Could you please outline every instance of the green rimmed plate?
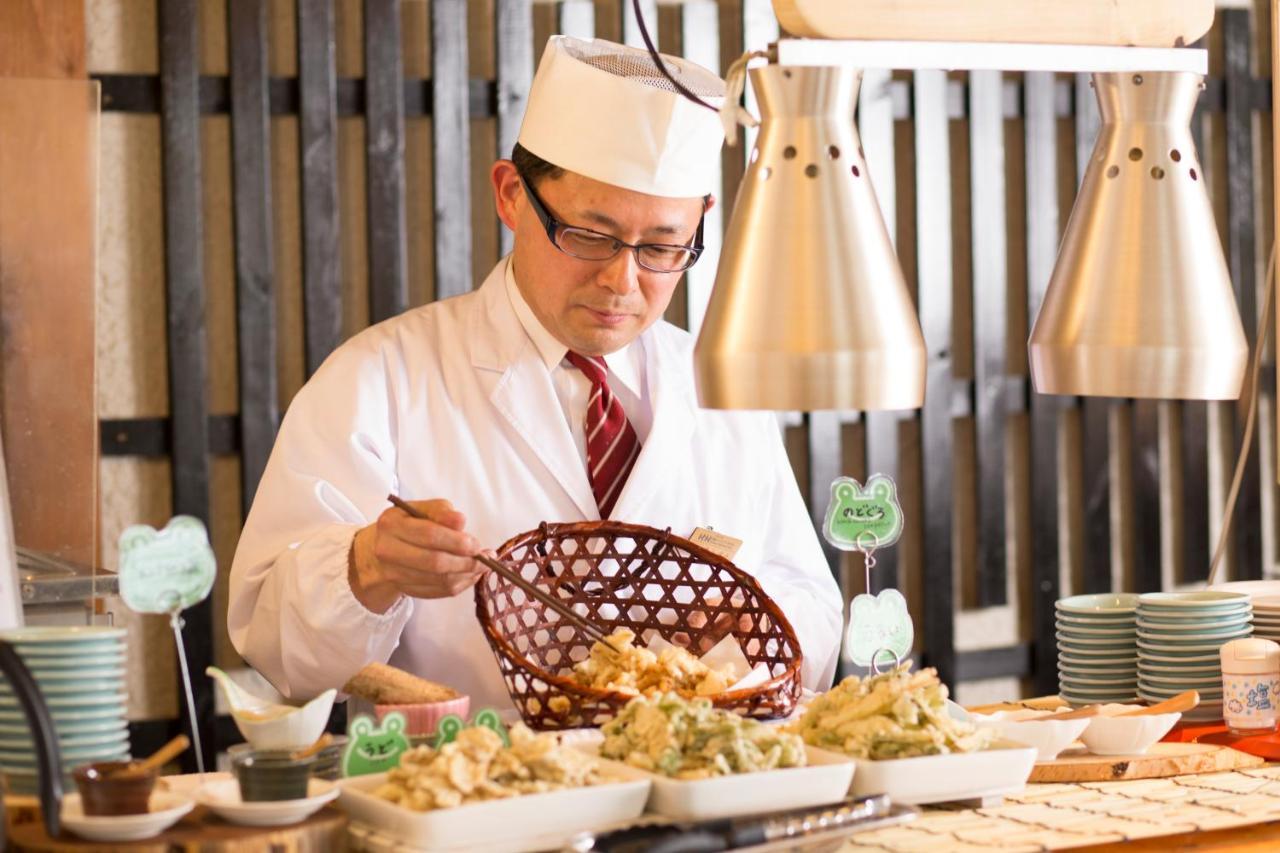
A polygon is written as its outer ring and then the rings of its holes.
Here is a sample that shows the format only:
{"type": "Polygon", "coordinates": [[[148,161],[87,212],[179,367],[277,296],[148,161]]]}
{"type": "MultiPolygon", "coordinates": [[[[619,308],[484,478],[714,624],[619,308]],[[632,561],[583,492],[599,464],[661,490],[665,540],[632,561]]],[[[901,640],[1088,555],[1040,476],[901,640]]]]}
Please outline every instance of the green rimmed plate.
{"type": "MultiPolygon", "coordinates": [[[[125,719],[125,703],[109,704],[81,708],[71,707],[51,706],[50,711],[55,724],[84,722],[89,721],[102,721],[108,719],[125,719]]],[[[9,707],[0,707],[0,722],[26,722],[25,714],[20,709],[9,707]]]]}
{"type": "Polygon", "coordinates": [[[1172,610],[1200,609],[1215,610],[1226,608],[1236,608],[1249,602],[1249,597],[1241,593],[1229,592],[1196,591],[1192,592],[1159,592],[1147,593],[1140,596],[1138,608],[1140,616],[1143,609],[1172,610]]]}
{"type": "MultiPolygon", "coordinates": [[[[60,737],[68,736],[72,737],[87,734],[117,732],[126,730],[129,722],[123,717],[114,716],[93,720],[75,722],[55,720],[55,729],[60,737]]],[[[6,722],[0,722],[0,736],[9,735],[29,735],[30,729],[25,723],[6,722]]]]}
{"type": "Polygon", "coordinates": [[[13,628],[0,631],[0,639],[14,645],[28,645],[56,643],[70,643],[88,641],[117,640],[122,641],[128,635],[125,628],[111,626],[26,626],[19,628],[13,628]]]}
{"type": "Polygon", "coordinates": [[[1149,646],[1207,646],[1212,643],[1229,643],[1235,639],[1243,639],[1254,633],[1252,627],[1243,630],[1225,631],[1208,631],[1202,634],[1158,634],[1151,631],[1138,631],[1138,643],[1145,643],[1149,646]]]}
{"type": "Polygon", "coordinates": [[[1227,641],[1199,644],[1183,644],[1149,643],[1143,640],[1139,640],[1138,645],[1139,651],[1159,655],[1178,655],[1183,654],[1196,657],[1205,656],[1212,656],[1216,658],[1220,652],[1221,647],[1227,641]]]}
{"type": "Polygon", "coordinates": [[[1073,596],[1058,600],[1055,604],[1055,609],[1061,612],[1088,615],[1108,616],[1113,615],[1120,616],[1135,609],[1139,601],[1139,595],[1132,593],[1105,593],[1099,594],[1073,596]]]}
{"type": "MultiPolygon", "coordinates": [[[[58,695],[46,696],[46,704],[52,709],[65,709],[70,710],[79,708],[83,706],[96,706],[125,708],[128,696],[124,693],[105,693],[82,695],[58,695]]],[[[16,698],[11,695],[0,695],[0,710],[18,710],[20,707],[16,698]]]]}
{"type": "Polygon", "coordinates": [[[1176,625],[1206,621],[1221,620],[1241,620],[1248,621],[1254,614],[1252,608],[1246,607],[1216,610],[1178,609],[1145,608],[1137,614],[1135,621],[1151,621],[1176,625]]]}
{"type": "Polygon", "coordinates": [[[1058,633],[1070,636],[1089,638],[1124,637],[1133,635],[1136,630],[1136,624],[1115,628],[1087,628],[1068,624],[1058,621],[1055,626],[1058,633]]]}
{"type": "Polygon", "coordinates": [[[1134,638],[1112,638],[1078,637],[1066,635],[1061,632],[1056,632],[1055,637],[1061,649],[1064,645],[1087,648],[1114,648],[1119,649],[1130,648],[1134,645],[1136,638],[1136,632],[1134,638]]]}
{"type": "MultiPolygon", "coordinates": [[[[115,693],[120,689],[121,683],[119,679],[81,679],[44,682],[38,682],[41,692],[46,696],[69,694],[96,695],[103,693],[115,693]]],[[[0,698],[13,698],[14,694],[6,683],[0,683],[0,698]]]]}

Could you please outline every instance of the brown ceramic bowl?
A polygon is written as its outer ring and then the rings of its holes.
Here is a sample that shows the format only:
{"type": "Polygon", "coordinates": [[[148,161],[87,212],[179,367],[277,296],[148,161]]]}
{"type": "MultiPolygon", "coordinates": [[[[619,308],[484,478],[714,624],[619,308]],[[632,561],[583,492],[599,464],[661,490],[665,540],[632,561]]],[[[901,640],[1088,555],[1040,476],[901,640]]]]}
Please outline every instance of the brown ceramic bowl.
{"type": "Polygon", "coordinates": [[[149,809],[149,800],[157,778],[157,772],[153,770],[143,775],[120,779],[109,778],[111,773],[129,766],[132,762],[113,761],[83,765],[73,770],[73,777],[81,795],[84,814],[91,816],[115,816],[147,813],[149,809]]]}

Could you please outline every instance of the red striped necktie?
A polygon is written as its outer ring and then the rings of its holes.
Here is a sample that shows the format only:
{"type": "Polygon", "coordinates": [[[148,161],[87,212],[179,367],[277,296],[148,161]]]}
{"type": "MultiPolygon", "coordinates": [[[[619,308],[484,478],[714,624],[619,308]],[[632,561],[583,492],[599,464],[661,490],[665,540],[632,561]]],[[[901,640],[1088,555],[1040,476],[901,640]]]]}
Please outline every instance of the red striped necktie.
{"type": "Polygon", "coordinates": [[[607,367],[603,357],[589,357],[570,351],[566,356],[570,363],[584,374],[592,384],[592,392],[588,402],[585,423],[588,474],[602,519],[608,519],[639,453],[640,442],[619,400],[612,393],[606,381],[607,367]]]}

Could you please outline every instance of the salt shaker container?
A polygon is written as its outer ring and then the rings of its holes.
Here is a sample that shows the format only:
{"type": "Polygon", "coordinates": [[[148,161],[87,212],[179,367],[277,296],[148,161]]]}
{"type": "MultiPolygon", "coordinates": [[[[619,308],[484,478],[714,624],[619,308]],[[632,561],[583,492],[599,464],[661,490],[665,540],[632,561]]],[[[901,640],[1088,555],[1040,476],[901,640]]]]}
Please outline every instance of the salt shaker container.
{"type": "Polygon", "coordinates": [[[1280,697],[1280,644],[1270,640],[1248,638],[1230,641],[1221,647],[1220,655],[1223,683],[1223,707],[1224,719],[1231,734],[1248,735],[1275,732],[1280,712],[1277,708],[1280,697]]]}

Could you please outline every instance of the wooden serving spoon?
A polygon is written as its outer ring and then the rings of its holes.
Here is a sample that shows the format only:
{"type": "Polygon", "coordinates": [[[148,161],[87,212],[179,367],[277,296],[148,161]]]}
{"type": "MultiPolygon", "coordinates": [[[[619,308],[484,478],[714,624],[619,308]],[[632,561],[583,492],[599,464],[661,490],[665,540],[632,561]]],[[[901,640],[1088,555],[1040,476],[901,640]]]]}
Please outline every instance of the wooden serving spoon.
{"type": "Polygon", "coordinates": [[[1188,711],[1198,706],[1200,700],[1197,690],[1188,690],[1169,699],[1147,707],[1124,712],[1117,715],[1122,717],[1129,716],[1152,715],[1188,711]]]}
{"type": "Polygon", "coordinates": [[[1058,708],[1068,707],[1067,703],[1057,696],[1050,697],[1039,697],[1026,700],[1001,702],[970,706],[966,706],[965,710],[971,713],[986,714],[1008,711],[1025,710],[1052,711],[1058,708]]]}
{"type": "Polygon", "coordinates": [[[1100,715],[1102,710],[1100,705],[1089,705],[1076,710],[1060,713],[1048,713],[1043,717],[1036,719],[1043,721],[1058,721],[1091,718],[1100,715]]]}
{"type": "Polygon", "coordinates": [[[316,742],[309,746],[296,751],[291,754],[290,758],[296,761],[308,758],[318,753],[327,747],[332,743],[334,737],[329,733],[325,731],[316,742]]]}
{"type": "Polygon", "coordinates": [[[144,776],[161,767],[187,749],[191,743],[185,735],[178,735],[146,759],[131,762],[126,766],[108,774],[105,778],[112,780],[122,780],[144,776]]]}

